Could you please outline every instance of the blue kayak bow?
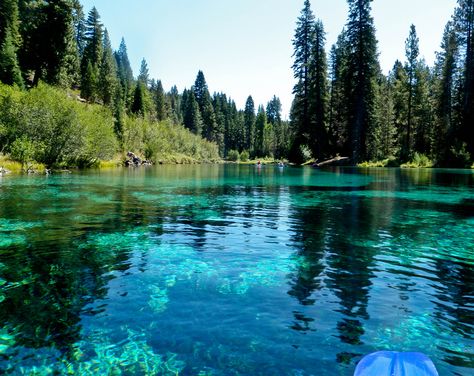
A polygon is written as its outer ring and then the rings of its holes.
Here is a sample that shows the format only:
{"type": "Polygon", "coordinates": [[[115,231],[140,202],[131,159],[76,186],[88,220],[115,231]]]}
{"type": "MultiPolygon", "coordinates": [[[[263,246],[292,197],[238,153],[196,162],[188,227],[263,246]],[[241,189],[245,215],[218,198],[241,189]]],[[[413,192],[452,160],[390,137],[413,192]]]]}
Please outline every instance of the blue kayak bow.
{"type": "Polygon", "coordinates": [[[437,371],[432,361],[425,355],[421,353],[411,352],[400,352],[382,351],[366,355],[359,363],[355,371],[354,376],[439,376],[437,371]]]}

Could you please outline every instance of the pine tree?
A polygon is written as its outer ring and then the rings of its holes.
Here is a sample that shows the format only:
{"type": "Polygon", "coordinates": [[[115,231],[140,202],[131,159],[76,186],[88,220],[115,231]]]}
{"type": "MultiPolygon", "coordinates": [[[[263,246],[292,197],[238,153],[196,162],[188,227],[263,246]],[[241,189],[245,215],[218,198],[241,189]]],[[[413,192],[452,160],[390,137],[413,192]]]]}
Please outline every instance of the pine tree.
{"type": "Polygon", "coordinates": [[[164,120],[167,116],[166,103],[166,99],[161,80],[159,80],[155,83],[153,93],[154,93],[154,97],[156,116],[157,120],[160,121],[164,120]]]}
{"type": "Polygon", "coordinates": [[[183,120],[184,126],[190,130],[195,134],[200,135],[202,134],[203,126],[202,120],[200,112],[198,103],[196,100],[193,90],[187,90],[185,89],[183,93],[182,102],[182,106],[183,120]]]}
{"type": "Polygon", "coordinates": [[[273,153],[276,158],[280,158],[283,157],[286,150],[286,144],[285,146],[287,135],[286,130],[283,126],[281,116],[282,107],[280,99],[274,96],[270,102],[268,102],[266,109],[267,119],[268,123],[272,125],[273,137],[273,153]]]}
{"type": "Polygon", "coordinates": [[[218,129],[210,94],[207,85],[203,72],[199,71],[192,89],[196,101],[197,101],[202,119],[203,127],[202,133],[203,137],[210,141],[216,142],[219,146],[222,153],[223,150],[223,137],[224,129],[218,129]]]}
{"type": "Polygon", "coordinates": [[[462,140],[466,142],[467,149],[474,158],[474,0],[458,0],[458,6],[455,12],[455,21],[458,32],[458,36],[460,43],[460,49],[462,49],[462,79],[460,89],[462,101],[460,115],[461,123],[460,130],[462,134],[462,140]]]}
{"type": "Polygon", "coordinates": [[[368,128],[369,130],[371,126],[372,110],[375,95],[374,90],[374,85],[379,69],[377,58],[377,41],[375,35],[375,29],[371,15],[371,0],[348,0],[349,6],[349,16],[347,26],[347,36],[350,49],[348,58],[348,62],[346,84],[346,94],[348,105],[348,120],[351,145],[352,159],[354,164],[367,159],[367,145],[366,141],[368,128]]]}
{"type": "Polygon", "coordinates": [[[393,97],[391,84],[387,78],[381,76],[380,81],[376,86],[373,116],[368,136],[368,159],[375,161],[379,161],[390,157],[394,157],[397,153],[397,132],[394,119],[395,115],[393,97]]]}
{"type": "Polygon", "coordinates": [[[203,111],[204,107],[206,104],[210,96],[206,81],[203,72],[199,69],[193,88],[194,93],[196,100],[198,103],[201,111],[203,111]]]}
{"type": "Polygon", "coordinates": [[[311,52],[310,69],[310,100],[311,128],[311,140],[310,144],[312,148],[313,156],[318,159],[324,157],[327,153],[328,146],[327,121],[328,94],[327,85],[327,61],[325,49],[325,34],[322,22],[319,20],[315,23],[314,34],[314,41],[311,52]]]}
{"type": "Polygon", "coordinates": [[[119,48],[115,55],[117,66],[118,75],[122,90],[123,101],[126,106],[129,102],[129,97],[131,93],[133,85],[134,78],[132,69],[129,61],[126,44],[124,38],[122,38],[119,48]]]}
{"type": "Polygon", "coordinates": [[[146,112],[146,102],[145,93],[146,89],[143,82],[142,81],[138,81],[135,88],[131,110],[132,113],[141,116],[145,116],[146,112]]]}
{"type": "Polygon", "coordinates": [[[330,83],[329,120],[329,133],[328,137],[331,148],[334,153],[344,155],[349,155],[350,150],[349,139],[348,114],[348,108],[346,98],[346,81],[348,65],[349,47],[347,39],[347,34],[344,29],[338,37],[336,44],[332,46],[330,54],[330,83]]]}
{"type": "Polygon", "coordinates": [[[170,117],[173,123],[176,124],[180,124],[182,123],[181,100],[178,90],[176,86],[173,86],[170,90],[170,91],[167,95],[167,97],[170,109],[170,117]]]}
{"type": "Polygon", "coordinates": [[[401,159],[406,159],[405,153],[401,151],[406,143],[406,122],[408,111],[408,105],[407,78],[407,74],[405,68],[401,62],[398,59],[395,63],[393,68],[389,75],[389,80],[393,99],[394,113],[394,125],[398,135],[397,143],[399,146],[397,157],[401,159]]]}
{"type": "Polygon", "coordinates": [[[446,165],[449,161],[449,146],[454,144],[456,124],[454,112],[455,75],[457,70],[456,57],[458,53],[458,45],[453,23],[449,21],[445,28],[441,45],[442,51],[437,54],[436,67],[437,80],[435,109],[437,117],[436,128],[437,137],[434,138],[433,149],[434,147],[436,159],[440,165],[446,165]]]}
{"type": "Polygon", "coordinates": [[[20,87],[23,87],[23,80],[21,76],[21,72],[19,66],[17,51],[20,44],[19,21],[18,1],[12,0],[3,0],[0,3],[0,81],[10,85],[16,84],[20,87]]]}
{"type": "Polygon", "coordinates": [[[255,110],[255,105],[252,96],[249,96],[246,101],[244,113],[244,118],[245,140],[245,144],[244,149],[249,151],[249,153],[254,154],[255,144],[255,123],[256,119],[255,110]]]}
{"type": "Polygon", "coordinates": [[[302,157],[300,153],[301,146],[308,143],[311,132],[311,122],[310,105],[311,99],[310,94],[311,86],[310,67],[315,30],[315,18],[311,9],[310,0],[305,0],[304,6],[298,19],[293,41],[294,53],[294,62],[293,67],[294,77],[297,82],[293,89],[294,98],[290,115],[295,134],[295,138],[290,157],[293,161],[302,162],[302,157]]]}
{"type": "Polygon", "coordinates": [[[85,35],[84,39],[85,43],[84,53],[83,54],[81,64],[82,79],[81,86],[81,96],[86,99],[91,101],[96,100],[99,96],[98,80],[100,75],[99,70],[103,53],[103,27],[100,21],[100,16],[96,8],[94,6],[89,13],[86,23],[85,35]],[[86,90],[83,89],[85,85],[86,90]]]}
{"type": "Polygon", "coordinates": [[[145,87],[148,87],[150,81],[149,76],[149,72],[148,65],[145,59],[143,58],[141,62],[141,64],[139,74],[137,80],[138,78],[138,81],[142,82],[145,87]]]}
{"type": "Polygon", "coordinates": [[[264,153],[264,134],[265,128],[267,124],[267,117],[263,106],[259,106],[255,122],[255,138],[254,155],[257,157],[261,157],[265,156],[264,153]]]}
{"type": "Polygon", "coordinates": [[[23,87],[23,81],[18,63],[15,44],[14,39],[11,35],[11,31],[7,29],[4,38],[3,42],[0,46],[0,81],[6,84],[11,85],[18,85],[19,87],[23,87]]]}
{"type": "Polygon", "coordinates": [[[73,19],[74,33],[76,40],[76,44],[79,56],[82,58],[85,46],[84,36],[85,34],[85,22],[83,9],[82,5],[79,0],[72,0],[72,15],[73,19]]]}
{"type": "Polygon", "coordinates": [[[416,78],[418,66],[419,44],[419,40],[417,36],[415,26],[411,24],[409,36],[405,44],[405,48],[407,61],[405,67],[407,74],[407,91],[408,95],[407,102],[406,136],[406,140],[403,144],[402,151],[402,159],[409,160],[413,156],[414,148],[413,139],[414,141],[413,132],[413,105],[416,83],[416,78]]]}
{"type": "Polygon", "coordinates": [[[86,99],[92,102],[98,100],[97,96],[98,78],[97,74],[98,74],[97,70],[93,68],[93,65],[89,62],[86,68],[85,74],[82,76],[81,85],[81,96],[86,99]]]}
{"type": "Polygon", "coordinates": [[[434,108],[433,89],[434,85],[433,80],[433,76],[431,70],[426,64],[424,60],[418,62],[415,79],[416,83],[414,93],[412,118],[413,116],[414,147],[414,151],[422,154],[431,156],[432,152],[432,137],[435,136],[433,132],[435,115],[434,108]]]}
{"type": "Polygon", "coordinates": [[[86,65],[89,61],[93,66],[99,66],[103,53],[103,26],[100,21],[100,16],[96,8],[94,6],[89,13],[86,21],[84,37],[85,43],[83,61],[86,65]]]}
{"type": "Polygon", "coordinates": [[[118,87],[117,68],[107,29],[104,30],[103,47],[103,53],[102,58],[100,63],[99,74],[99,86],[98,88],[100,97],[104,105],[110,106],[113,105],[113,101],[115,100],[116,92],[118,87]]]}

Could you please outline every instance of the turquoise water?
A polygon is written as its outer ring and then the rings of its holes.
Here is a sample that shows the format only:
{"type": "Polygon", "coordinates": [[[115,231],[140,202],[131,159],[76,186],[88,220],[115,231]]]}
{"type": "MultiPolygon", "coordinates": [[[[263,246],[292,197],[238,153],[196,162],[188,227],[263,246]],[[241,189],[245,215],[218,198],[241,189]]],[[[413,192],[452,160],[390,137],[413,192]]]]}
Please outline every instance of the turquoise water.
{"type": "Polygon", "coordinates": [[[73,374],[78,375],[352,375],[356,364],[364,354],[379,350],[422,351],[433,359],[441,375],[474,375],[474,173],[470,171],[429,170],[412,171],[339,169],[326,172],[310,169],[239,166],[161,166],[154,168],[46,176],[8,176],[0,179],[0,373],[23,375],[73,374]]]}

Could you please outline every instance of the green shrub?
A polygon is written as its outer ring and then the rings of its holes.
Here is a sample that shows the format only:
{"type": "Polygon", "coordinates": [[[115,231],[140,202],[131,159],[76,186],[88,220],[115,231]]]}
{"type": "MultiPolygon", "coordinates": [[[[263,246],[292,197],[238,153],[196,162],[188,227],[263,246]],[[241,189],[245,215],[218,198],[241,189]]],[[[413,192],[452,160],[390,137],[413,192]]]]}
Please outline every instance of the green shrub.
{"type": "Polygon", "coordinates": [[[236,150],[231,150],[228,152],[227,159],[230,161],[236,162],[239,161],[240,157],[239,152],[236,150]]]}
{"type": "Polygon", "coordinates": [[[360,163],[356,166],[364,168],[381,167],[396,167],[400,166],[398,160],[394,157],[390,157],[388,158],[383,160],[377,161],[368,161],[360,163]]]}
{"type": "Polygon", "coordinates": [[[455,167],[464,168],[468,168],[471,164],[471,156],[469,152],[467,151],[467,147],[466,143],[464,143],[459,147],[454,147],[456,146],[451,147],[450,151],[449,152],[449,165],[455,167]]]}
{"type": "Polygon", "coordinates": [[[247,150],[243,150],[240,154],[240,161],[243,162],[248,162],[248,161],[250,157],[250,155],[248,151],[247,150]]]}
{"type": "Polygon", "coordinates": [[[402,168],[429,168],[433,167],[434,164],[426,155],[418,153],[415,153],[413,159],[409,162],[401,165],[402,168]]]}
{"type": "MultiPolygon", "coordinates": [[[[100,161],[113,159],[119,151],[119,144],[114,131],[114,118],[108,107],[81,103],[71,98],[65,91],[42,84],[28,91],[24,91],[0,84],[0,149],[11,154],[13,158],[24,164],[33,159],[48,166],[70,166],[87,167],[100,165],[100,161]]],[[[123,151],[131,151],[153,161],[165,161],[171,163],[215,162],[220,161],[219,152],[217,145],[202,139],[182,126],[178,126],[169,121],[155,122],[139,117],[128,117],[123,113],[120,132],[123,151]]]]}
{"type": "Polygon", "coordinates": [[[33,158],[49,167],[57,165],[75,164],[81,166],[87,166],[93,164],[97,160],[111,156],[116,152],[117,143],[113,130],[114,120],[109,110],[102,106],[90,105],[85,105],[67,97],[64,91],[42,84],[26,92],[0,85],[0,117],[4,130],[1,136],[1,146],[16,159],[23,163],[33,158]]]}
{"type": "Polygon", "coordinates": [[[24,136],[16,139],[12,144],[10,150],[10,155],[13,160],[20,162],[23,168],[30,162],[35,159],[35,153],[36,149],[34,143],[24,136]]]}
{"type": "Polygon", "coordinates": [[[184,163],[215,162],[220,160],[218,148],[216,144],[207,141],[189,131],[182,126],[173,124],[167,120],[159,122],[155,122],[139,117],[126,117],[124,122],[123,133],[123,145],[124,151],[132,151],[156,163],[184,163]]]}

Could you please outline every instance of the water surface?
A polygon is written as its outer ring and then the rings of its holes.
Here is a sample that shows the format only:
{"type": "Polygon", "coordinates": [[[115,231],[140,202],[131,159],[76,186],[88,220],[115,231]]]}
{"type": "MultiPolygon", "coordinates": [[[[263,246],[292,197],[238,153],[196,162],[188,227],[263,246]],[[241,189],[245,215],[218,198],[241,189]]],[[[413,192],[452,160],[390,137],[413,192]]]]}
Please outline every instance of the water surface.
{"type": "Polygon", "coordinates": [[[152,168],[46,176],[8,176],[0,179],[0,372],[15,375],[71,374],[84,375],[111,374],[138,375],[351,375],[362,355],[379,350],[422,351],[433,359],[441,375],[474,375],[474,174],[470,171],[436,170],[344,169],[328,170],[243,166],[160,166],[152,168]]]}

